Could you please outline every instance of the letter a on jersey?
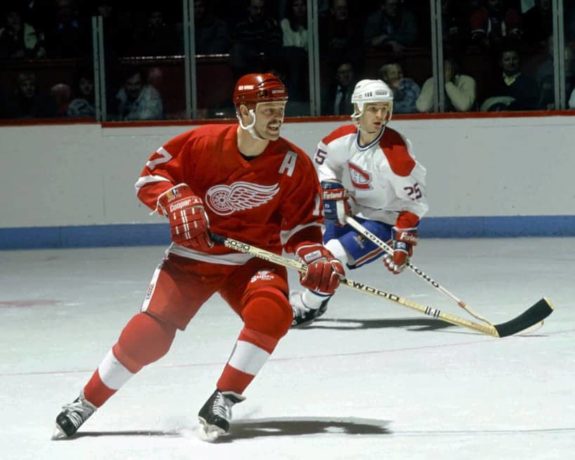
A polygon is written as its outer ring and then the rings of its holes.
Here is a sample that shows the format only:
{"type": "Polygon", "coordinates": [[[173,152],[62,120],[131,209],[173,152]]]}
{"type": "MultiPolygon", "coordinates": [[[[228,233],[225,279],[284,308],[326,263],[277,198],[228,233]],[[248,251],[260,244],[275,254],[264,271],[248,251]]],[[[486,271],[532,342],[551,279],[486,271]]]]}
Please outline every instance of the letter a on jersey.
{"type": "Polygon", "coordinates": [[[290,178],[294,171],[297,159],[297,155],[293,152],[287,152],[281,165],[278,172],[282,174],[286,173],[290,178]]]}

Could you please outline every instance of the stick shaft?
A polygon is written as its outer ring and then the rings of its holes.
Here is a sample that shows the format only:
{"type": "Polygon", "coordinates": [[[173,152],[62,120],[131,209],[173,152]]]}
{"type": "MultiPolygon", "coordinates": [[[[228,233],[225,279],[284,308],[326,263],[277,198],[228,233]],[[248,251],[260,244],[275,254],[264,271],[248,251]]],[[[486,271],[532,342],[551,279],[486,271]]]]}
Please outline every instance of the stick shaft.
{"type": "MultiPolygon", "coordinates": [[[[436,289],[452,299],[462,308],[476,318],[492,326],[492,323],[474,311],[463,301],[452,293],[446,288],[433,279],[419,268],[408,262],[406,266],[418,276],[430,284],[436,289]]],[[[365,237],[381,248],[389,254],[393,254],[393,249],[386,243],[371,232],[351,216],[347,216],[346,221],[349,225],[365,237]]]]}
{"type": "MultiPolygon", "coordinates": [[[[494,325],[485,325],[466,320],[430,307],[421,305],[395,294],[386,292],[378,289],[346,278],[342,278],[341,283],[348,287],[358,291],[388,300],[426,315],[449,323],[458,326],[473,330],[489,336],[500,337],[494,325]]],[[[305,272],[307,268],[305,264],[299,261],[282,256],[234,239],[222,237],[218,235],[212,235],[213,240],[222,244],[231,249],[257,257],[288,268],[292,268],[300,272],[305,272]]]]}

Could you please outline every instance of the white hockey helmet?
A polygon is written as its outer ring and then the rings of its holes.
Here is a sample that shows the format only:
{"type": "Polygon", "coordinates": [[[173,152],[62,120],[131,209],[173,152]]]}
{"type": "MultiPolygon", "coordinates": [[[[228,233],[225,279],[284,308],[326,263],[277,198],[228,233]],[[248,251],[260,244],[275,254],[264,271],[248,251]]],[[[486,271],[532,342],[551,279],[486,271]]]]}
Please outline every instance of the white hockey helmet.
{"type": "Polygon", "coordinates": [[[366,103],[371,103],[388,102],[391,106],[389,116],[390,118],[393,101],[393,93],[389,86],[381,80],[364,79],[358,82],[355,86],[351,101],[354,105],[354,112],[351,117],[356,120],[362,115],[365,102],[366,103]]]}

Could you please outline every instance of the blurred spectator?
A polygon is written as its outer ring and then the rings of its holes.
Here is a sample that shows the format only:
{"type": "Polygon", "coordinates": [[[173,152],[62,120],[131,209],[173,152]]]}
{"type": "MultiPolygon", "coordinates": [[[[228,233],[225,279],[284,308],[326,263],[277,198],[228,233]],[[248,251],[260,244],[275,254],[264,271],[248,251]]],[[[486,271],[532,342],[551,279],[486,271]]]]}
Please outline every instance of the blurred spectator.
{"type": "Polygon", "coordinates": [[[281,21],[280,24],[282,30],[283,44],[284,47],[295,47],[304,49],[307,53],[308,45],[307,10],[306,0],[289,0],[286,4],[286,9],[284,17],[281,21]]]}
{"type": "MultiPolygon", "coordinates": [[[[553,36],[549,36],[546,43],[546,54],[544,60],[538,66],[535,72],[535,76],[540,92],[539,106],[544,109],[555,110],[555,91],[554,78],[555,74],[554,59],[554,51],[553,36]]],[[[573,52],[570,47],[566,47],[564,53],[565,64],[564,67],[566,80],[565,84],[566,94],[570,94],[572,87],[573,89],[575,71],[574,67],[573,52]]]]}
{"type": "Polygon", "coordinates": [[[15,91],[11,94],[7,95],[6,107],[4,115],[7,118],[48,118],[55,117],[57,110],[55,102],[48,93],[39,90],[37,86],[37,78],[35,73],[31,72],[20,72],[17,77],[17,82],[15,91]]]}
{"type": "Polygon", "coordinates": [[[67,116],[69,104],[70,104],[72,93],[72,91],[69,85],[63,83],[59,83],[52,86],[50,90],[51,95],[56,104],[56,116],[61,117],[67,116]]]}
{"type": "Polygon", "coordinates": [[[442,22],[444,47],[448,47],[451,51],[459,54],[465,49],[468,43],[469,39],[468,11],[467,10],[469,4],[460,0],[442,0],[442,22]]]}
{"type": "MultiPolygon", "coordinates": [[[[458,63],[455,59],[449,57],[444,60],[445,101],[445,112],[466,112],[474,109],[476,101],[476,81],[470,76],[461,73],[458,63]]],[[[435,79],[431,77],[425,81],[420,94],[416,102],[416,107],[419,112],[430,112],[433,110],[435,87],[435,79]]]]}
{"type": "Polygon", "coordinates": [[[31,25],[23,21],[21,14],[17,11],[12,9],[7,11],[3,19],[3,24],[0,30],[0,59],[35,58],[41,58],[45,56],[46,52],[43,45],[44,38],[42,33],[38,31],[31,25]]]}
{"type": "Polygon", "coordinates": [[[237,24],[232,33],[231,63],[232,69],[236,78],[244,74],[261,71],[270,68],[277,68],[282,67],[281,57],[282,49],[282,32],[277,20],[266,14],[266,0],[249,0],[247,18],[237,24]]]}
{"type": "Polygon", "coordinates": [[[146,70],[147,75],[146,82],[151,85],[160,92],[165,85],[164,70],[162,67],[157,66],[149,68],[146,70]]]}
{"type": "Polygon", "coordinates": [[[528,44],[532,46],[545,46],[547,38],[548,37],[553,34],[552,0],[534,0],[534,4],[533,7],[523,12],[523,17],[522,21],[524,26],[525,34],[525,39],[528,44]]]}
{"type": "Polygon", "coordinates": [[[115,97],[117,118],[124,121],[147,120],[157,120],[163,118],[163,105],[161,97],[158,91],[152,86],[145,83],[143,72],[138,70],[129,72],[122,87],[117,93],[115,97]]]}
{"type": "Polygon", "coordinates": [[[416,105],[416,101],[420,94],[420,87],[412,78],[404,78],[403,69],[400,63],[396,62],[391,62],[381,66],[379,70],[379,77],[389,86],[393,92],[393,112],[398,114],[407,113],[412,113],[417,112],[416,105]]]}
{"type": "Polygon", "coordinates": [[[504,0],[485,0],[485,3],[472,10],[470,18],[471,43],[477,46],[481,49],[493,49],[498,46],[513,44],[519,46],[523,33],[521,15],[517,9],[506,6],[504,0]]]}
{"type": "Polygon", "coordinates": [[[80,75],[75,91],[74,96],[68,107],[67,114],[70,117],[95,117],[95,109],[94,105],[95,101],[94,86],[93,78],[90,74],[86,73],[80,75]]]}
{"type": "Polygon", "coordinates": [[[539,93],[536,81],[527,75],[521,72],[520,67],[521,62],[519,53],[516,48],[508,47],[504,47],[499,56],[499,65],[502,71],[500,78],[495,81],[495,85],[493,91],[493,95],[484,101],[481,107],[481,111],[501,111],[532,110],[538,108],[539,93]]]}
{"type": "Polygon", "coordinates": [[[348,115],[353,112],[353,106],[351,99],[355,85],[357,81],[353,63],[350,61],[344,61],[337,67],[332,84],[328,86],[322,97],[322,115],[348,115]]]}
{"type": "Polygon", "coordinates": [[[195,41],[196,53],[209,55],[212,54],[221,54],[229,52],[231,44],[228,28],[226,22],[215,16],[213,12],[212,3],[207,4],[206,0],[194,0],[195,41]]]}
{"type": "Polygon", "coordinates": [[[379,9],[367,17],[364,33],[364,40],[366,45],[371,47],[388,49],[396,54],[400,54],[405,48],[414,44],[417,38],[418,30],[415,15],[409,10],[398,0],[381,0],[379,9]]]}
{"type": "Polygon", "coordinates": [[[575,109],[575,89],[573,89],[570,94],[568,101],[568,105],[567,103],[569,109],[575,109]]]}
{"type": "Polygon", "coordinates": [[[154,56],[173,55],[183,51],[183,45],[178,36],[175,25],[167,23],[161,10],[156,8],[149,11],[145,20],[141,27],[137,28],[134,34],[131,51],[134,55],[143,56],[154,56]]]}
{"type": "Polygon", "coordinates": [[[306,0],[288,0],[285,7],[286,9],[284,16],[280,23],[282,31],[283,43],[283,57],[287,78],[286,82],[290,99],[297,101],[305,100],[307,95],[308,71],[308,51],[307,6],[306,0]]]}
{"type": "Polygon", "coordinates": [[[363,51],[362,28],[357,17],[353,16],[348,5],[348,0],[331,0],[329,9],[326,16],[320,18],[319,25],[319,36],[320,56],[321,60],[333,65],[342,60],[352,60],[357,67],[361,67],[363,60],[363,51]]]}
{"type": "Polygon", "coordinates": [[[90,39],[90,29],[87,23],[87,18],[80,18],[75,0],[55,0],[55,21],[49,25],[46,31],[46,49],[49,58],[73,58],[85,56],[91,54],[90,39]]]}

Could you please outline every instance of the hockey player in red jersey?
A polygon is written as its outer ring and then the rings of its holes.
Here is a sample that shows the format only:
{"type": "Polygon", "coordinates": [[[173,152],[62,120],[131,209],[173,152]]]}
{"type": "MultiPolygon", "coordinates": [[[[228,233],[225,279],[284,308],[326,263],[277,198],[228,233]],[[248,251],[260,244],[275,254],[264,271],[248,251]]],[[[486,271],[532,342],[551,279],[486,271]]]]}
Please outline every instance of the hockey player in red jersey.
{"type": "Polygon", "coordinates": [[[229,432],[232,406],[244,400],[243,393],[270,356],[279,341],[289,329],[292,319],[286,270],[269,262],[232,251],[211,241],[210,232],[238,239],[279,254],[284,250],[294,254],[307,264],[307,272],[300,276],[301,285],[322,296],[333,294],[344,271],[342,264],[323,247],[320,215],[321,191],[312,161],[302,150],[279,136],[288,95],[284,84],[272,74],[248,74],[238,79],[233,97],[239,124],[201,126],[173,138],[151,155],[136,184],[137,196],[146,205],[169,220],[172,242],[164,259],[154,273],[141,309],[125,326],[119,337],[74,402],[66,405],[56,419],[55,438],[71,437],[84,422],[136,373],[168,352],[177,330],[183,330],[206,301],[217,291],[243,321],[243,326],[214,391],[198,414],[203,436],[209,441],[229,432]]]}
{"type": "MultiPolygon", "coordinates": [[[[420,219],[428,210],[425,188],[426,170],[413,156],[410,142],[402,135],[388,126],[393,111],[393,93],[382,80],[361,80],[356,84],[352,97],[354,108],[352,118],[355,123],[339,127],[320,141],[314,157],[316,167],[323,191],[323,206],[326,228],[324,235],[324,244],[336,258],[353,270],[384,255],[383,250],[367,239],[346,223],[346,216],[351,216],[383,241],[389,241],[394,254],[383,258],[384,264],[394,274],[400,273],[406,265],[418,240],[417,229],[420,219]]],[[[293,327],[308,325],[325,312],[331,294],[323,294],[307,289],[302,292],[294,292],[290,298],[294,314],[293,327]]]]}

